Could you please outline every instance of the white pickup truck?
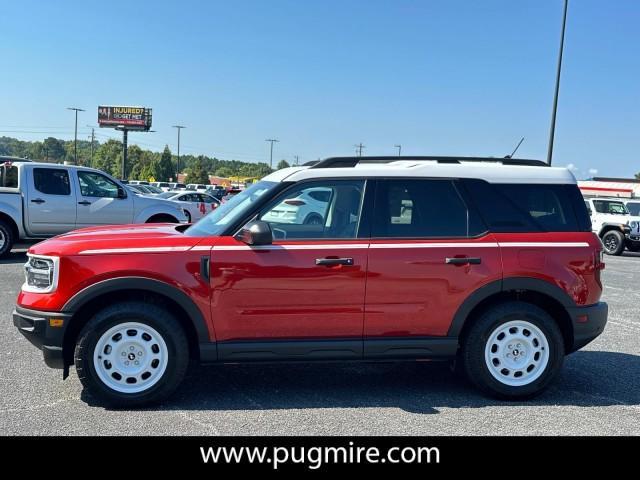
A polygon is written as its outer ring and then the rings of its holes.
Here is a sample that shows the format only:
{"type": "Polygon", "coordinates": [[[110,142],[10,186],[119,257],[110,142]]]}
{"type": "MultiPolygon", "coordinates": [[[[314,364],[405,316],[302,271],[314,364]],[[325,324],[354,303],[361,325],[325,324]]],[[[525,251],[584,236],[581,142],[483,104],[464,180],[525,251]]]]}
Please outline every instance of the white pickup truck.
{"type": "Polygon", "coordinates": [[[629,250],[635,252],[640,251],[640,217],[631,215],[625,203],[619,199],[615,198],[590,197],[584,199],[591,218],[592,230],[601,238],[604,248],[604,252],[610,255],[620,255],[624,252],[625,247],[629,250]]]}
{"type": "Polygon", "coordinates": [[[0,257],[9,253],[14,243],[23,240],[43,239],[79,228],[98,225],[163,222],[172,223],[187,223],[187,217],[181,206],[175,202],[137,195],[129,191],[118,181],[101,171],[84,167],[20,161],[0,163],[0,257]]]}

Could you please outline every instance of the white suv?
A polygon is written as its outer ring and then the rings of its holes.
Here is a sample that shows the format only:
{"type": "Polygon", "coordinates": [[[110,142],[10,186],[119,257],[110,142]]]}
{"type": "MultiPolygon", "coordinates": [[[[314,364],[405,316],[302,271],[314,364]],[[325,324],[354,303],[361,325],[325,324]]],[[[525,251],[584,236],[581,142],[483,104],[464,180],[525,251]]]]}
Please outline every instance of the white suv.
{"type": "Polygon", "coordinates": [[[331,199],[332,190],[327,188],[312,188],[304,191],[300,194],[285,199],[268,213],[263,220],[274,223],[315,225],[323,225],[326,223],[329,203],[331,199]]]}
{"type": "Polygon", "coordinates": [[[591,217],[592,229],[601,239],[603,243],[605,253],[612,255],[620,255],[624,252],[625,247],[631,251],[640,251],[640,217],[631,215],[626,205],[622,200],[615,198],[611,198],[594,197],[584,199],[588,210],[591,217]]]}

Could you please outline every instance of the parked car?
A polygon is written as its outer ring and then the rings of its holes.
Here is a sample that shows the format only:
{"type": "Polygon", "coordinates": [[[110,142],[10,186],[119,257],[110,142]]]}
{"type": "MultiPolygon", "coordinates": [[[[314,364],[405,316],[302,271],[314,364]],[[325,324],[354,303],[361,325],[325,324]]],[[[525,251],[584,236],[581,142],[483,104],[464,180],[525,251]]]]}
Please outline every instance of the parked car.
{"type": "Polygon", "coordinates": [[[164,192],[171,190],[172,190],[171,184],[168,182],[152,182],[151,185],[162,190],[164,192]]]}
{"type": "Polygon", "coordinates": [[[281,204],[271,209],[267,216],[263,217],[263,220],[273,223],[289,223],[309,225],[323,225],[326,221],[332,193],[332,189],[320,188],[304,190],[298,197],[284,199],[281,204]]]}
{"type": "Polygon", "coordinates": [[[210,185],[200,184],[187,184],[186,186],[186,190],[197,191],[206,191],[210,185]]]}
{"type": "Polygon", "coordinates": [[[220,200],[225,196],[227,191],[226,188],[220,185],[210,185],[209,187],[208,185],[206,192],[210,194],[219,200],[220,200]]]}
{"type": "Polygon", "coordinates": [[[158,195],[158,197],[177,202],[181,205],[187,216],[189,223],[196,221],[217,208],[220,204],[219,200],[206,193],[192,192],[188,191],[169,191],[158,195]]]}
{"type": "Polygon", "coordinates": [[[42,242],[29,249],[24,282],[12,319],[19,331],[42,350],[47,365],[63,369],[63,378],[74,364],[81,383],[98,403],[129,408],[166,399],[182,381],[190,361],[228,363],[260,361],[443,360],[454,362],[482,392],[503,399],[527,399],[545,390],[559,374],[566,354],[576,351],[601,334],[607,321],[607,305],[601,302],[602,243],[592,231],[586,207],[571,171],[531,160],[445,157],[352,157],[323,160],[310,167],[292,167],[276,171],[240,193],[190,227],[171,225],[119,226],[85,229],[42,242]],[[285,200],[302,198],[313,191],[330,191],[324,223],[266,221],[285,200]]]}
{"type": "Polygon", "coordinates": [[[143,185],[147,186],[151,183],[147,181],[136,180],[132,180],[128,183],[135,185],[143,185]]]}
{"type": "Polygon", "coordinates": [[[182,183],[170,182],[169,183],[170,190],[182,190],[186,189],[186,185],[182,183]]]}
{"type": "Polygon", "coordinates": [[[593,231],[601,238],[604,248],[605,253],[611,255],[621,255],[626,248],[632,251],[640,251],[640,217],[631,215],[624,202],[616,198],[593,197],[584,199],[590,216],[593,231]]]}
{"type": "Polygon", "coordinates": [[[129,194],[125,185],[101,171],[83,167],[31,162],[0,164],[0,256],[8,254],[14,243],[20,240],[43,239],[79,228],[98,225],[144,223],[178,223],[187,221],[186,215],[178,205],[170,201],[129,194]]]}

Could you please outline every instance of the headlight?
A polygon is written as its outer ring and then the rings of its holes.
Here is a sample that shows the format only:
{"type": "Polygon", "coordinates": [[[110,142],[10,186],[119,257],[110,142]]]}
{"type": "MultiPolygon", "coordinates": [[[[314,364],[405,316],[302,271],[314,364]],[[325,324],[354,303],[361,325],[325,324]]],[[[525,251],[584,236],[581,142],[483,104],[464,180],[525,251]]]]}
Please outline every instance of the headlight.
{"type": "Polygon", "coordinates": [[[28,254],[29,259],[24,266],[25,274],[25,282],[22,287],[22,291],[36,293],[49,293],[55,291],[58,282],[59,264],[59,257],[41,256],[28,254]]]}
{"type": "Polygon", "coordinates": [[[638,228],[638,223],[637,221],[633,221],[628,225],[630,226],[632,230],[637,230],[638,228]]]}

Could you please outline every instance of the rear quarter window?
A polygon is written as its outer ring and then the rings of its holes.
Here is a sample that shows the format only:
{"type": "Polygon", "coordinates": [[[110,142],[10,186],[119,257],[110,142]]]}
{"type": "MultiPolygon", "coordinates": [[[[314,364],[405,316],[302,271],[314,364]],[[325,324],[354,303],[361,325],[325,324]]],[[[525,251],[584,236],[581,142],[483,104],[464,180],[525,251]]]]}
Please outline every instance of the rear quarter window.
{"type": "Polygon", "coordinates": [[[640,202],[627,202],[627,207],[631,215],[636,216],[640,216],[640,202]]]}
{"type": "Polygon", "coordinates": [[[577,186],[573,185],[533,184],[493,184],[480,180],[469,180],[464,182],[467,189],[485,221],[492,232],[545,232],[590,231],[591,227],[588,212],[577,186]]]}

